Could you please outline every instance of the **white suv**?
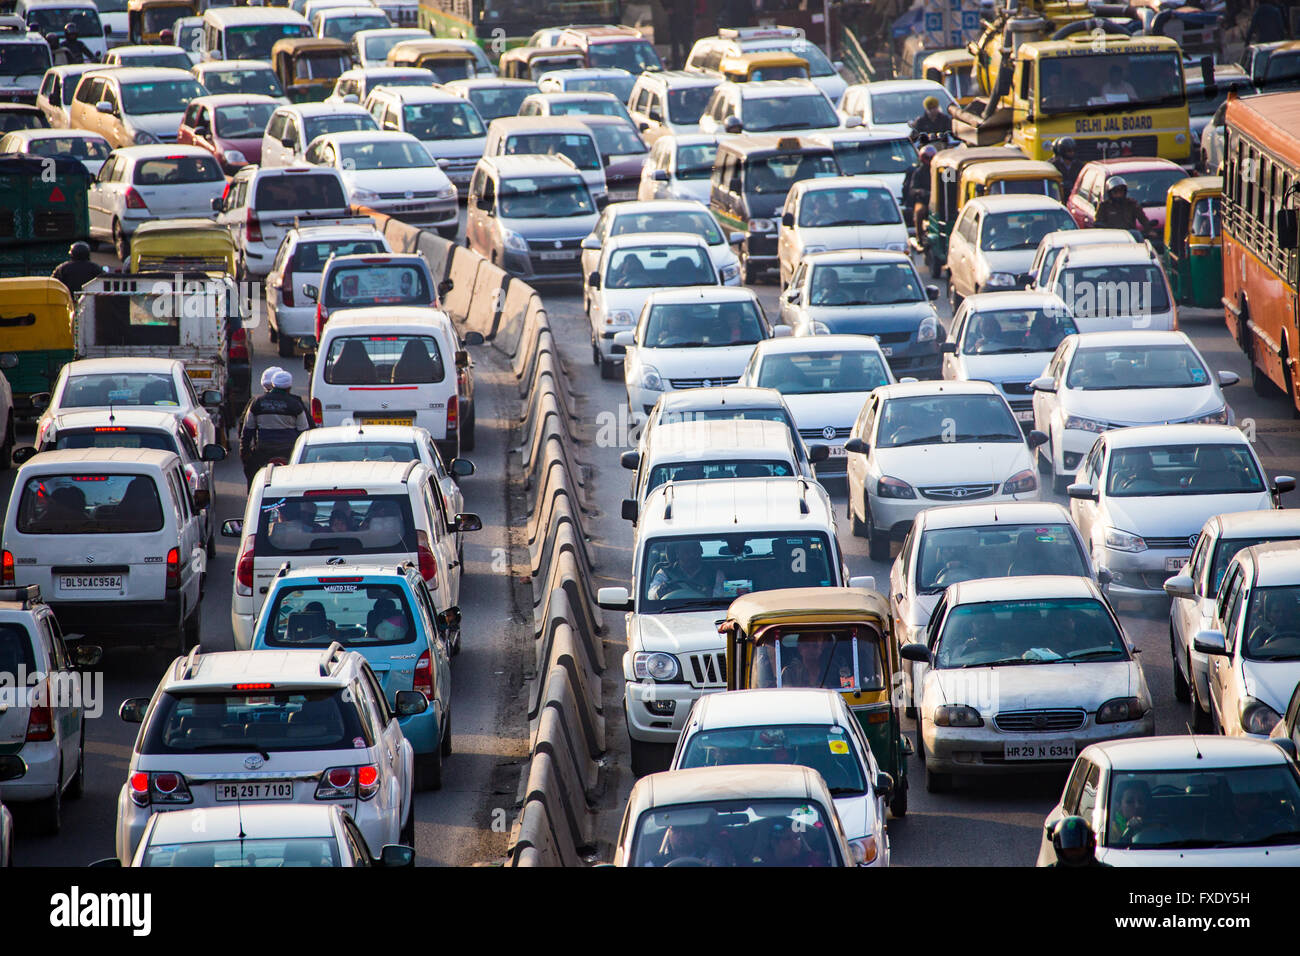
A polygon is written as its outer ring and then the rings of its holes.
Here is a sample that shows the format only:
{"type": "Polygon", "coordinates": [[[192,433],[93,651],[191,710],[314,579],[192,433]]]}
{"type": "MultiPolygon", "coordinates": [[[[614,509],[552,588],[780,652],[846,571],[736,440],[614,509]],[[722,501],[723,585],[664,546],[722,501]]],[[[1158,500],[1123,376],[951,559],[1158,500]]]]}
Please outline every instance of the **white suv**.
{"type": "Polygon", "coordinates": [[[388,844],[414,845],[413,748],[403,735],[397,718],[426,711],[428,702],[420,691],[398,692],[396,714],[389,706],[381,686],[363,656],[334,644],[325,650],[243,651],[203,654],[198,649],[174,661],[151,697],[125,700],[118,711],[124,721],[142,724],[131,754],[126,781],[118,796],[115,851],[122,864],[128,864],[153,813],[248,803],[280,802],[310,805],[326,800],[345,808],[360,829],[372,854],[388,844]]]}

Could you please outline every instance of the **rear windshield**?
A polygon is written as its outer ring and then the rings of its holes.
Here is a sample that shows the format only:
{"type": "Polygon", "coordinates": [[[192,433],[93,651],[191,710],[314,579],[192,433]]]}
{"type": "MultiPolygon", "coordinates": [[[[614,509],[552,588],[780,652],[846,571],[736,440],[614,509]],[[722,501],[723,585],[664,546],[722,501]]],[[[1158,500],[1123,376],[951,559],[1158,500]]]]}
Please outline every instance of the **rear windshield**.
{"type": "Polygon", "coordinates": [[[330,271],[328,285],[325,291],[324,304],[331,308],[361,307],[372,305],[413,305],[428,306],[434,301],[424,270],[413,264],[358,263],[354,265],[341,266],[330,271]]]}
{"type": "Polygon", "coordinates": [[[378,238],[344,240],[302,241],[296,247],[293,258],[292,271],[320,274],[330,256],[345,256],[349,255],[387,252],[384,242],[378,238]]]}
{"type": "Polygon", "coordinates": [[[43,75],[51,66],[51,55],[49,46],[45,43],[35,43],[22,42],[0,44],[0,76],[13,77],[28,75],[43,75]]]}
{"type": "Polygon", "coordinates": [[[388,28],[390,24],[386,16],[378,13],[366,15],[348,15],[326,18],[321,25],[321,36],[350,41],[357,32],[363,30],[388,28]]]}
{"type": "Polygon", "coordinates": [[[180,454],[173,436],[164,432],[144,431],[128,431],[124,426],[105,426],[73,432],[59,431],[53,450],[97,448],[138,448],[159,450],[180,454]]]}
{"type": "Polygon", "coordinates": [[[651,44],[644,40],[591,43],[587,49],[587,58],[591,67],[604,67],[621,68],[636,76],[647,70],[655,70],[662,69],[662,63],[651,44]]]}
{"type": "Polygon", "coordinates": [[[478,111],[483,120],[488,121],[498,118],[517,115],[521,103],[529,95],[537,91],[535,87],[522,87],[511,87],[475,89],[469,91],[468,98],[478,111]]]}
{"type": "Polygon", "coordinates": [[[114,405],[174,408],[179,406],[175,384],[171,375],[154,373],[115,373],[77,376],[70,378],[59,401],[60,408],[94,407],[114,405]]]}
{"type": "Polygon", "coordinates": [[[217,752],[244,753],[315,750],[355,750],[357,739],[372,747],[374,740],[351,695],[343,689],[272,691],[238,691],[186,694],[163,693],[145,732],[141,754],[217,752]]]}
{"type": "Polygon", "coordinates": [[[753,158],[746,161],[745,188],[747,193],[756,195],[777,194],[784,196],[795,183],[807,179],[823,177],[838,177],[841,173],[832,153],[820,153],[775,155],[753,158]]]}
{"type": "Polygon", "coordinates": [[[396,584],[363,584],[358,577],[341,576],[336,578],[320,578],[314,583],[285,587],[277,591],[273,606],[264,618],[267,622],[263,640],[266,645],[278,647],[326,647],[335,640],[348,647],[407,644],[418,636],[409,601],[403,588],[396,584]]]}
{"type": "Polygon", "coordinates": [[[404,130],[422,140],[460,139],[477,137],[485,135],[485,127],[473,106],[466,102],[436,103],[410,104],[403,107],[404,130]]]}
{"type": "Polygon", "coordinates": [[[409,442],[390,442],[358,440],[335,444],[313,444],[307,445],[297,463],[375,461],[405,462],[420,459],[416,444],[409,442]]]}
{"type": "Polygon", "coordinates": [[[62,156],[91,161],[102,161],[108,159],[110,148],[104,139],[81,136],[57,136],[29,140],[27,151],[31,154],[43,156],[62,156]]]}
{"type": "Polygon", "coordinates": [[[255,543],[255,555],[260,556],[278,556],[356,554],[414,554],[417,550],[417,539],[409,499],[405,494],[372,496],[359,490],[308,496],[269,497],[262,503],[255,543]]]}
{"type": "Polygon", "coordinates": [[[277,97],[283,96],[283,91],[273,71],[268,68],[247,67],[234,69],[208,70],[203,73],[205,86],[212,95],[227,93],[261,94],[277,97]]]}
{"type": "Polygon", "coordinates": [[[917,161],[917,151],[908,139],[901,138],[879,141],[849,141],[837,142],[832,146],[844,176],[909,173],[917,161]]]}
{"type": "Polygon", "coordinates": [[[309,143],[319,136],[336,133],[356,131],[373,131],[379,129],[373,117],[366,113],[345,113],[334,115],[328,115],[306,118],[304,122],[305,133],[303,143],[309,143]]]}
{"type": "Polygon", "coordinates": [[[209,157],[185,156],[177,156],[146,160],[136,164],[133,181],[137,185],[157,186],[162,185],[180,185],[224,181],[224,177],[219,166],[215,160],[209,157]]]}
{"type": "Polygon", "coordinates": [[[302,210],[310,211],[342,209],[349,208],[338,175],[285,174],[269,176],[261,179],[257,186],[254,207],[261,212],[273,211],[302,210]]]}
{"type": "Polygon", "coordinates": [[[686,125],[697,124],[706,108],[711,97],[714,87],[710,85],[699,85],[668,90],[668,102],[669,118],[672,123],[686,125]]]}
{"type": "Polygon", "coordinates": [[[595,170],[603,168],[593,137],[589,134],[547,133],[532,133],[509,136],[506,140],[503,152],[507,155],[562,155],[568,157],[579,170],[595,170]]]}
{"type": "Polygon", "coordinates": [[[0,673],[15,675],[21,671],[30,674],[36,669],[31,635],[24,625],[16,623],[0,623],[0,673]]]}
{"type": "Polygon", "coordinates": [[[341,866],[338,845],[332,837],[300,837],[288,839],[249,839],[149,845],[140,865],[144,867],[199,867],[244,868],[313,867],[329,868],[341,866]]]}
{"type": "Polygon", "coordinates": [[[442,354],[436,339],[426,335],[373,335],[369,336],[341,336],[334,339],[325,360],[324,382],[331,385],[404,384],[427,384],[441,382],[445,379],[446,371],[442,354]]]}
{"type": "Polygon", "coordinates": [[[698,247],[639,247],[612,252],[607,267],[607,288],[614,289],[652,288],[698,285],[718,285],[717,277],[706,251],[698,247]]]}
{"type": "Polygon", "coordinates": [[[645,490],[647,494],[668,480],[683,481],[722,479],[726,480],[757,477],[789,477],[794,475],[792,462],[786,460],[735,460],[697,461],[657,465],[651,471],[645,490]]]}
{"type": "Polygon", "coordinates": [[[25,534],[94,534],[147,533],[159,531],[163,526],[163,511],[154,479],[144,475],[108,474],[88,472],[65,475],[45,475],[28,479],[23,486],[16,526],[18,531],[25,534]]]}
{"type": "Polygon", "coordinates": [[[235,60],[269,60],[273,46],[278,40],[312,36],[310,26],[304,23],[267,24],[261,23],[234,27],[226,27],[224,31],[225,41],[225,58],[235,60]]]}

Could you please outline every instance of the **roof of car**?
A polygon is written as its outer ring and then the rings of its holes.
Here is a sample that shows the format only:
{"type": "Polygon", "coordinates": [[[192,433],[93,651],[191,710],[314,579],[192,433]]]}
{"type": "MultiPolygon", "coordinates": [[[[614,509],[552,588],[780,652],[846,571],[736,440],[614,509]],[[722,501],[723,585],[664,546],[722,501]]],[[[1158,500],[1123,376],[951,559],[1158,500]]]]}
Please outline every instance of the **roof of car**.
{"type": "MultiPolygon", "coordinates": [[[[340,575],[340,567],[322,563],[315,565],[304,564],[288,569],[274,579],[273,586],[280,586],[287,582],[301,582],[322,577],[334,578],[340,575]]],[[[356,576],[405,578],[412,567],[393,564],[366,563],[349,563],[346,568],[346,575],[350,578],[356,576]]]]}
{"type": "Polygon", "coordinates": [[[197,97],[190,101],[191,105],[199,104],[217,107],[228,105],[235,105],[268,103],[279,104],[279,99],[263,94],[239,93],[224,93],[222,94],[211,94],[201,97],[197,97]]]}
{"type": "Polygon", "coordinates": [[[639,537],[643,538],[655,532],[668,533],[722,526],[749,533],[775,529],[785,532],[808,526],[812,531],[823,528],[832,520],[830,499],[820,484],[800,477],[780,478],[749,478],[726,481],[701,481],[669,482],[656,488],[648,497],[642,512],[639,537]]]}
{"type": "Polygon", "coordinates": [[[277,466],[269,471],[269,486],[274,489],[275,494],[298,491],[318,490],[332,490],[387,483],[402,484],[413,462],[325,462],[277,466]]]}
{"type": "Polygon", "coordinates": [[[1077,348],[1108,348],[1155,345],[1192,345],[1186,334],[1178,330],[1158,330],[1123,329],[1119,330],[1082,333],[1077,336],[1077,348]]]}
{"type": "Polygon", "coordinates": [[[121,408],[86,410],[75,409],[58,412],[54,417],[54,427],[59,431],[96,427],[156,427],[173,433],[180,427],[175,413],[144,407],[121,408]]]}
{"type": "Polygon", "coordinates": [[[175,44],[135,44],[116,47],[108,52],[119,57],[124,55],[129,58],[133,56],[138,56],[142,57],[156,55],[162,53],[177,53],[186,54],[185,49],[175,44]]]}
{"type": "Polygon", "coordinates": [[[307,24],[307,20],[298,12],[282,7],[223,7],[207,9],[205,15],[215,18],[224,25],[247,23],[288,22],[307,24]]]}
{"type": "Polygon", "coordinates": [[[1300,583],[1300,541],[1286,540],[1261,544],[1246,548],[1236,554],[1234,560],[1245,565],[1254,565],[1254,585],[1259,587],[1280,586],[1294,586],[1300,583]]]}
{"type": "Polygon", "coordinates": [[[341,440],[352,441],[365,440],[388,441],[418,441],[428,435],[427,429],[417,426],[383,425],[339,425],[313,428],[299,434],[298,442],[304,445],[324,444],[341,440]]]}
{"type": "Polygon", "coordinates": [[[435,74],[430,70],[418,67],[394,66],[369,66],[367,67],[354,67],[341,73],[339,79],[358,77],[369,79],[412,76],[427,77],[432,81],[435,74]]]}
{"type": "MultiPolygon", "coordinates": [[[[61,128],[43,128],[39,129],[29,129],[13,130],[3,134],[5,136],[11,136],[21,140],[26,140],[48,138],[70,138],[105,139],[102,135],[95,131],[61,128]]],[[[7,106],[19,104],[3,104],[7,106]]],[[[30,109],[37,109],[35,106],[30,109]]]]}
{"type": "MultiPolygon", "coordinates": [[[[151,82],[174,81],[184,79],[194,81],[195,77],[191,71],[187,69],[164,67],[136,67],[125,66],[111,70],[111,76],[120,84],[128,84],[142,82],[151,82]]],[[[183,111],[178,107],[177,112],[183,111]]]]}
{"type": "Polygon", "coordinates": [[[594,114],[581,114],[577,116],[583,124],[589,127],[602,125],[607,126],[617,125],[630,129],[634,129],[629,119],[622,115],[594,114]]]}
{"type": "Polygon", "coordinates": [[[1289,759],[1276,745],[1265,739],[1211,735],[1185,735],[1184,734],[1114,740],[1090,745],[1083,753],[1093,757],[1099,757],[1115,771],[1195,770],[1200,771],[1283,764],[1289,759]]]}
{"type": "Polygon", "coordinates": [[[802,261],[807,262],[810,266],[865,262],[879,263],[884,262],[893,262],[911,264],[911,259],[907,253],[877,249],[863,249],[836,250],[806,254],[802,257],[802,261]]]}
{"type": "Polygon", "coordinates": [[[413,86],[381,87],[374,89],[373,94],[383,93],[405,102],[432,103],[450,102],[455,103],[465,103],[464,99],[451,92],[432,86],[427,87],[413,86]]]}
{"type": "Polygon", "coordinates": [[[282,105],[278,109],[295,112],[305,118],[323,115],[336,115],[349,113],[371,115],[358,104],[331,102],[321,102],[319,103],[301,103],[282,105]]]}
{"type": "Polygon", "coordinates": [[[934,81],[926,79],[894,79],[873,82],[863,85],[869,95],[892,92],[918,90],[943,91],[947,93],[946,89],[940,84],[934,81]]]}
{"type": "Polygon", "coordinates": [[[367,143],[388,141],[393,142],[412,142],[419,145],[420,141],[411,133],[394,130],[348,130],[324,134],[312,142],[323,140],[343,144],[347,144],[359,142],[367,143]]]}
{"type": "Polygon", "coordinates": [[[799,800],[818,798],[828,802],[822,809],[827,811],[829,794],[816,771],[803,766],[779,765],[739,765],[720,767],[705,767],[656,773],[641,779],[634,787],[634,799],[637,791],[641,791],[639,803],[643,802],[651,808],[721,800],[783,798],[799,800]]]}
{"type": "Polygon", "coordinates": [[[518,87],[531,87],[535,89],[537,85],[534,81],[525,79],[494,76],[481,76],[477,77],[457,79],[440,84],[445,87],[464,90],[518,87]]]}
{"type": "Polygon", "coordinates": [[[376,332],[388,332],[396,330],[421,331],[451,331],[451,321],[445,312],[430,307],[410,306],[383,306],[339,309],[330,313],[328,328],[349,331],[370,329],[376,332]]]}
{"type": "Polygon", "coordinates": [[[1269,509],[1224,513],[1215,516],[1209,520],[1218,524],[1221,538],[1254,537],[1278,534],[1293,534],[1300,540],[1300,509],[1269,509]]]}
{"type": "Polygon", "coordinates": [[[521,116],[503,117],[490,121],[489,132],[504,136],[514,133],[549,132],[568,133],[584,133],[591,136],[590,130],[578,116],[521,116]]]}
{"type": "Polygon", "coordinates": [[[1017,501],[993,504],[970,504],[927,508],[918,513],[916,521],[927,530],[972,527],[999,524],[1061,523],[1070,521],[1070,515],[1063,506],[1055,502],[1017,501]]]}
{"type": "Polygon", "coordinates": [[[574,165],[559,156],[544,154],[485,155],[479,162],[489,163],[501,173],[507,176],[525,176],[558,175],[581,176],[574,165]]]}
{"type": "Polygon", "coordinates": [[[354,16],[360,13],[370,13],[383,12],[373,4],[363,4],[357,3],[348,5],[332,6],[321,8],[314,11],[313,16],[318,16],[324,14],[340,14],[354,16]]]}
{"type": "MultiPolygon", "coordinates": [[[[178,359],[141,357],[123,357],[95,359],[81,359],[66,364],[69,378],[80,375],[122,373],[127,372],[173,372],[180,363],[178,359]]],[[[161,147],[132,147],[132,149],[156,149],[161,147]]]]}
{"type": "Polygon", "coordinates": [[[245,838],[253,840],[294,838],[333,837],[334,833],[332,817],[344,811],[336,804],[244,804],[180,810],[153,815],[150,845],[194,845],[245,838]]]}
{"type": "Polygon", "coordinates": [[[855,351],[869,351],[877,353],[883,357],[883,351],[877,339],[869,335],[840,333],[805,336],[788,336],[763,340],[754,347],[760,358],[770,353],[791,353],[815,354],[821,352],[836,352],[848,349],[855,351]]]}
{"type": "MultiPolygon", "coordinates": [[[[757,295],[752,289],[741,286],[692,286],[673,289],[662,289],[652,292],[647,301],[647,305],[694,303],[703,302],[728,302],[741,301],[757,303],[757,295]]],[[[681,392],[673,392],[672,395],[677,395],[681,392]]]]}
{"type": "Polygon", "coordinates": [[[906,134],[900,132],[877,128],[855,127],[852,128],[820,132],[808,138],[814,140],[823,140],[831,144],[842,142],[852,142],[856,141],[867,142],[874,141],[907,140],[910,145],[910,140],[906,134]]]}
{"type": "Polygon", "coordinates": [[[177,460],[177,456],[172,452],[153,449],[135,448],[84,448],[47,451],[38,454],[22,465],[22,471],[92,467],[98,470],[113,470],[118,467],[164,467],[171,461],[177,460]]]}
{"type": "Polygon", "coordinates": [[[771,459],[775,453],[784,456],[793,454],[791,432],[784,423],[765,420],[737,419],[711,419],[664,423],[657,427],[647,449],[646,460],[648,464],[657,464],[665,461],[679,463],[720,458],[734,460],[771,459]]]}
{"type": "Polygon", "coordinates": [[[1040,241],[1040,247],[1068,246],[1066,247],[1104,244],[1127,243],[1136,244],[1136,239],[1127,230],[1103,228],[1090,228],[1086,229],[1069,229],[1055,230],[1046,234],[1040,241]]]}
{"type": "Polygon", "coordinates": [[[196,146],[172,143],[166,144],[143,145],[120,147],[112,151],[115,155],[137,161],[181,155],[197,158],[201,157],[212,158],[212,152],[196,146]]]}
{"type": "Polygon", "coordinates": [[[355,225],[313,226],[307,223],[300,226],[292,227],[286,231],[286,238],[291,236],[296,240],[326,240],[335,238],[344,239],[356,239],[362,234],[382,238],[382,234],[374,224],[374,220],[368,219],[355,225]]]}
{"type": "Polygon", "coordinates": [[[705,240],[697,234],[676,232],[658,232],[654,233],[626,233],[616,236],[608,236],[601,245],[604,251],[633,247],[652,246],[707,246],[705,240]]]}
{"type": "Polygon", "coordinates": [[[721,82],[721,78],[716,74],[705,73],[688,70],[664,70],[643,72],[639,78],[644,81],[662,81],[668,86],[678,85],[685,86],[713,86],[721,82]]]}
{"type": "Polygon", "coordinates": [[[779,391],[769,388],[738,386],[715,386],[713,387],[678,390],[665,394],[659,401],[660,412],[711,409],[732,406],[744,409],[753,408],[784,408],[785,404],[783,397],[779,391]]]}
{"type": "Polygon", "coordinates": [[[824,96],[816,85],[806,78],[794,78],[790,79],[754,81],[739,83],[731,81],[723,82],[734,88],[739,92],[742,103],[745,98],[810,95],[824,96]]]}
{"type": "MultiPolygon", "coordinates": [[[[270,682],[277,686],[316,687],[347,687],[356,669],[355,661],[364,659],[356,652],[344,651],[337,662],[325,660],[329,649],[264,649],[253,651],[228,651],[192,654],[187,658],[180,658],[168,669],[163,688],[169,691],[231,689],[237,684],[270,682]]],[[[352,463],[333,463],[326,468],[354,467],[352,463]]],[[[300,465],[287,467],[314,469],[322,466],[300,465]]]]}
{"type": "Polygon", "coordinates": [[[1249,444],[1246,435],[1236,426],[1207,424],[1162,424],[1158,425],[1144,425],[1111,430],[1105,434],[1111,449],[1169,445],[1174,444],[1249,444]]]}
{"type": "MultiPolygon", "coordinates": [[[[881,386],[876,390],[881,400],[919,396],[931,396],[941,394],[965,395],[970,394],[988,394],[997,395],[1001,394],[997,386],[990,382],[981,380],[963,380],[961,381],[929,381],[903,382],[881,386]]],[[[824,336],[815,336],[817,340],[824,336]]]]}
{"type": "Polygon", "coordinates": [[[1118,242],[1076,246],[1066,246],[1061,255],[1068,265],[1120,264],[1153,263],[1157,262],[1154,252],[1146,243],[1132,242],[1128,243],[1118,242]]]}
{"type": "Polygon", "coordinates": [[[968,206],[974,204],[991,212],[1007,211],[1058,209],[1065,213],[1065,207],[1054,198],[1044,195],[1022,194],[1001,194],[975,197],[967,201],[968,206]]]}
{"type": "Polygon", "coordinates": [[[772,688],[768,689],[753,689],[706,695],[699,701],[695,717],[701,730],[712,730],[721,728],[761,726],[775,724],[803,724],[832,725],[840,722],[840,709],[835,705],[839,697],[837,691],[812,688],[772,688]]]}
{"type": "Polygon", "coordinates": [[[1068,312],[1068,307],[1060,297],[1053,292],[1033,290],[1017,290],[1015,291],[983,292],[966,297],[963,301],[967,306],[969,312],[991,311],[1007,309],[1058,308],[1063,314],[1068,312]]]}
{"type": "Polygon", "coordinates": [[[708,212],[708,208],[705,204],[693,199],[652,199],[650,200],[635,200],[616,203],[606,207],[606,212],[610,218],[615,218],[625,215],[633,215],[657,212],[696,211],[708,212]]]}
{"type": "Polygon", "coordinates": [[[580,102],[589,100],[621,102],[614,94],[606,91],[541,91],[531,94],[527,99],[538,99],[547,102],[580,102]]]}
{"type": "Polygon", "coordinates": [[[1159,169],[1183,171],[1179,165],[1171,160],[1159,157],[1152,156],[1148,157],[1129,157],[1110,159],[1097,159],[1089,161],[1085,166],[1102,168],[1108,172],[1120,175],[1125,171],[1139,172],[1159,169]]]}
{"type": "Polygon", "coordinates": [[[258,69],[273,70],[271,63],[266,60],[254,59],[240,60],[219,60],[203,62],[194,65],[191,72],[198,71],[205,72],[229,70],[237,70],[258,69]]]}
{"type": "Polygon", "coordinates": [[[804,194],[825,189],[852,188],[870,187],[885,190],[889,189],[888,184],[877,176],[867,175],[855,175],[851,176],[819,177],[799,181],[794,184],[792,189],[804,194]]]}
{"type": "Polygon", "coordinates": [[[1023,576],[977,579],[960,582],[949,586],[946,599],[949,607],[966,604],[1013,601],[1090,597],[1102,600],[1101,593],[1092,579],[1071,575],[1027,575],[1023,576]]]}

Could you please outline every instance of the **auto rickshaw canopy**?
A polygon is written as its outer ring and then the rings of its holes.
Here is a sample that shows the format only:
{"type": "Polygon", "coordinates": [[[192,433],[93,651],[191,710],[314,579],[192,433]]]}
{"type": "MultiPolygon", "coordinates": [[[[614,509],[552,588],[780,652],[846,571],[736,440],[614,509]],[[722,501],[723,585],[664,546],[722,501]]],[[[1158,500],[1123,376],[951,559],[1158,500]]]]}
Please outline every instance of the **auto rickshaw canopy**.
{"type": "Polygon", "coordinates": [[[271,49],[272,62],[277,77],[286,90],[295,83],[314,82],[336,79],[342,72],[350,67],[351,50],[346,42],[334,38],[298,37],[278,40],[271,49]],[[299,74],[298,65],[303,59],[311,61],[321,61],[331,65],[323,69],[313,66],[308,74],[299,74]]]}
{"type": "Polygon", "coordinates": [[[794,79],[809,77],[809,65],[807,60],[790,52],[774,50],[754,52],[724,57],[718,67],[725,80],[744,82],[755,80],[794,79]]]}
{"type": "Polygon", "coordinates": [[[961,146],[938,152],[931,161],[931,180],[930,213],[941,221],[950,223],[955,220],[959,205],[959,183],[964,170],[973,163],[996,160],[1027,159],[1027,155],[1019,148],[1008,146],[996,146],[978,147],[961,146]]]}
{"type": "Polygon", "coordinates": [[[882,633],[889,633],[890,614],[888,604],[879,593],[861,588],[837,587],[808,587],[756,592],[740,596],[730,605],[723,629],[737,629],[751,637],[764,628],[774,624],[832,624],[866,622],[876,625],[882,633]]]}

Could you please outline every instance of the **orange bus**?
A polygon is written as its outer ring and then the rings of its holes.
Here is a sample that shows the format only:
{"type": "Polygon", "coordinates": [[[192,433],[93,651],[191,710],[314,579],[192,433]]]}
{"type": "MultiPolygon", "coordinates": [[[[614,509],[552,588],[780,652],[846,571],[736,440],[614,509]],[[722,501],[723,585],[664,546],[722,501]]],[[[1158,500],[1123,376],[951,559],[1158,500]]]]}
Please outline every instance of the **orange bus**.
{"type": "Polygon", "coordinates": [[[1300,186],[1300,92],[1281,92],[1228,100],[1225,115],[1226,132],[1222,213],[1224,304],[1226,325],[1252,363],[1252,384],[1259,395],[1286,393],[1300,415],[1300,393],[1297,389],[1297,362],[1300,358],[1300,316],[1297,312],[1297,260],[1296,193],[1300,186]]]}

